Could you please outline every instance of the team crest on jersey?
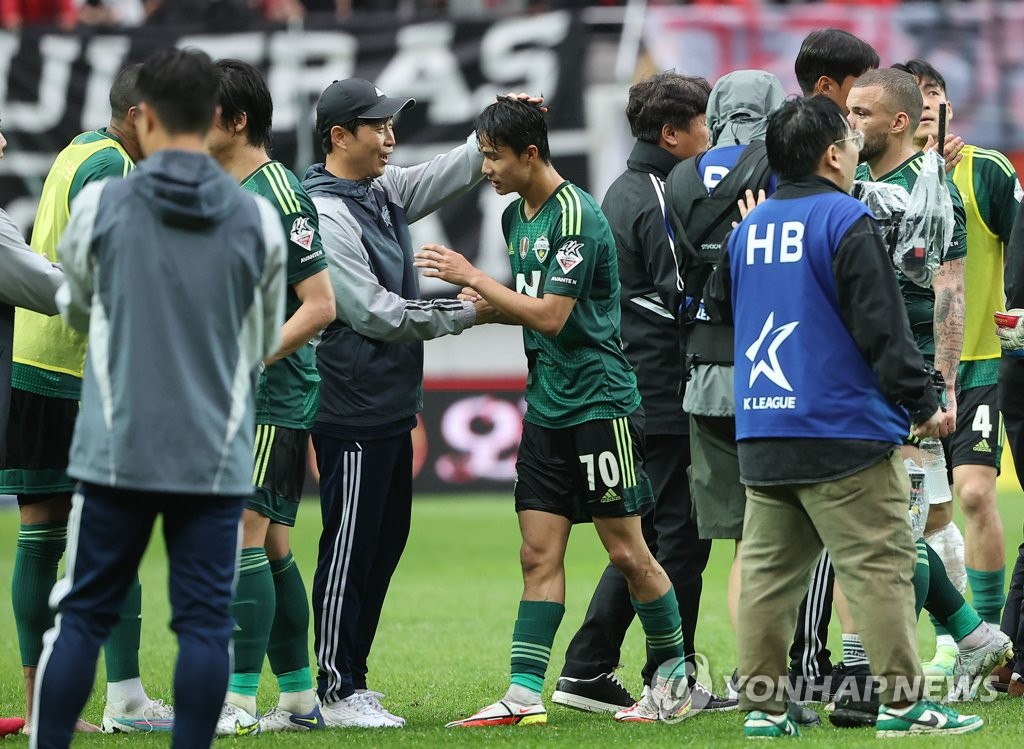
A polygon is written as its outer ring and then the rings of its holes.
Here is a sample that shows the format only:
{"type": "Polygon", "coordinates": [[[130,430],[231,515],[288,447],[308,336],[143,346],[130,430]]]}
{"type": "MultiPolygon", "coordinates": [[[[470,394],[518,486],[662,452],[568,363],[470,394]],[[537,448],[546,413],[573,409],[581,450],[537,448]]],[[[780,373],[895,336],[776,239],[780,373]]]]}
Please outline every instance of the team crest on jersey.
{"type": "Polygon", "coordinates": [[[546,235],[541,235],[534,241],[533,250],[538,261],[543,263],[548,255],[550,244],[546,235]]]}
{"type": "Polygon", "coordinates": [[[519,248],[519,255],[521,259],[525,259],[529,251],[529,237],[524,236],[520,239],[519,248]]]}
{"type": "Polygon", "coordinates": [[[294,221],[290,230],[290,237],[291,241],[307,250],[311,249],[314,237],[314,230],[308,218],[299,216],[294,221]]]}
{"type": "Polygon", "coordinates": [[[582,262],[583,258],[579,250],[583,247],[582,243],[574,241],[568,241],[556,251],[556,259],[565,274],[567,273],[582,262]]]}
{"type": "Polygon", "coordinates": [[[392,228],[392,221],[388,207],[385,205],[381,210],[381,217],[385,224],[390,228],[392,228]]]}

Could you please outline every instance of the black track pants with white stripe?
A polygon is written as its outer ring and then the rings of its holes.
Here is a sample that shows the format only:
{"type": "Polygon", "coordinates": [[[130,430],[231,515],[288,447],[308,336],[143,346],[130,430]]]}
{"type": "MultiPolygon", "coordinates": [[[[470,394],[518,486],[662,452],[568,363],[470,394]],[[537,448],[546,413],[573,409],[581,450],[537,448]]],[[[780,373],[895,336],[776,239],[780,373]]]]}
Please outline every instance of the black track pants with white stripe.
{"type": "Polygon", "coordinates": [[[313,440],[320,476],[321,511],[323,526],[312,590],[312,609],[314,617],[314,646],[318,664],[317,691],[323,703],[335,702],[366,686],[367,661],[389,585],[409,536],[412,493],[412,444],[409,432],[396,437],[355,442],[314,433],[313,440]]]}
{"type": "Polygon", "coordinates": [[[831,618],[835,573],[827,550],[823,550],[818,562],[814,568],[809,588],[801,603],[792,645],[790,651],[790,672],[795,675],[801,675],[809,679],[827,675],[832,671],[831,653],[827,646],[828,631],[831,618]]]}

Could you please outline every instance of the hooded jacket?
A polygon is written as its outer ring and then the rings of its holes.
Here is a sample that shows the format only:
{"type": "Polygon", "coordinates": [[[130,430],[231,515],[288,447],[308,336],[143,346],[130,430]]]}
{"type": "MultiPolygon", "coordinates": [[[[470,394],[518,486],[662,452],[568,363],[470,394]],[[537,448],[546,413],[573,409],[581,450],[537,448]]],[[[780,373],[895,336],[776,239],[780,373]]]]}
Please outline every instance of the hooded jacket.
{"type": "Polygon", "coordinates": [[[252,493],[255,367],[275,350],[284,318],[285,288],[285,240],[277,211],[263,199],[245,191],[207,155],[167,149],[150,156],[127,179],[96,182],[80,192],[58,249],[66,277],[56,300],[67,323],[89,334],[79,417],[76,422],[68,472],[71,477],[103,486],[165,492],[243,496],[252,493]]]}
{"type": "Polygon", "coordinates": [[[327,255],[337,307],[337,319],[326,328],[317,349],[317,366],[321,378],[320,405],[313,431],[327,431],[340,438],[360,439],[392,437],[411,429],[422,406],[423,341],[448,334],[457,334],[475,323],[475,307],[471,303],[448,299],[421,300],[409,226],[480,182],[482,159],[473,134],[465,144],[414,167],[387,166],[382,177],[355,181],[334,177],[321,163],[311,166],[302,183],[319,212],[321,242],[327,255]]]}

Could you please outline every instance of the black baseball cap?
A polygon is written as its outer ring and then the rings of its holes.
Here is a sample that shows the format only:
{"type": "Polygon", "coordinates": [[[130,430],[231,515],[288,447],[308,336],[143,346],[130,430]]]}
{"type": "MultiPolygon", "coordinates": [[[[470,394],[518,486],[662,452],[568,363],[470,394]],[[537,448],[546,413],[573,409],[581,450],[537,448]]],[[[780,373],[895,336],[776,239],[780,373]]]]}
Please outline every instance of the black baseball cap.
{"type": "Polygon", "coordinates": [[[370,81],[358,78],[351,78],[334,82],[323,91],[316,105],[316,131],[325,137],[334,125],[344,124],[356,118],[369,119],[385,119],[415,105],[415,100],[388,97],[370,81]]]}

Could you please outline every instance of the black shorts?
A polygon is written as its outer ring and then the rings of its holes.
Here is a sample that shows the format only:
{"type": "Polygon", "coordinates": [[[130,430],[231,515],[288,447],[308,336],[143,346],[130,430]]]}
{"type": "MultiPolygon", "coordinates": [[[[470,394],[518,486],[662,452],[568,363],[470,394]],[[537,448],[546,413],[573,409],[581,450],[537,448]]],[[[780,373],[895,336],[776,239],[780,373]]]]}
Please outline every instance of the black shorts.
{"type": "Polygon", "coordinates": [[[999,472],[1001,453],[1005,435],[1002,416],[999,410],[997,385],[992,384],[964,389],[957,396],[957,428],[950,437],[950,454],[946,457],[952,468],[961,465],[981,465],[994,467],[999,472]]]}
{"type": "Polygon", "coordinates": [[[53,495],[70,494],[74,489],[75,482],[67,476],[69,453],[79,408],[78,400],[42,396],[13,387],[11,394],[10,413],[6,436],[6,455],[4,463],[0,468],[0,493],[18,495],[19,505],[31,504],[48,499],[53,495]]]}
{"type": "Polygon", "coordinates": [[[253,495],[244,502],[246,509],[254,510],[275,523],[294,527],[305,478],[309,436],[309,431],[269,425],[257,425],[254,448],[253,495]]]}
{"type": "Polygon", "coordinates": [[[594,517],[622,517],[638,515],[645,506],[654,502],[650,481],[643,469],[643,438],[634,418],[621,417],[616,419],[591,421],[561,429],[549,429],[525,421],[516,464],[515,511],[537,510],[563,516],[575,523],[588,522],[594,517]]]}

